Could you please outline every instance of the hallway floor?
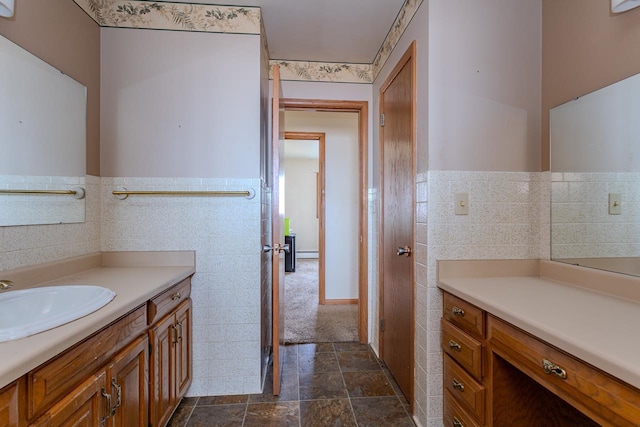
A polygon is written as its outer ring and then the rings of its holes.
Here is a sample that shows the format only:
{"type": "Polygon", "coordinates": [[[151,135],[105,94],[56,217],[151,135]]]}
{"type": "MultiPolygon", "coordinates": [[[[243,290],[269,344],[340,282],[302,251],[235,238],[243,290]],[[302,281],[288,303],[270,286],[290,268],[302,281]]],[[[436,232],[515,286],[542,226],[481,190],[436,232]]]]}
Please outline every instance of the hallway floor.
{"type": "Polygon", "coordinates": [[[268,372],[264,393],[260,394],[231,396],[184,398],[168,425],[174,427],[294,426],[298,427],[353,426],[385,426],[414,427],[407,401],[398,388],[389,372],[377,358],[368,346],[357,343],[318,343],[286,346],[285,363],[280,396],[273,396],[271,387],[272,377],[268,372]]]}

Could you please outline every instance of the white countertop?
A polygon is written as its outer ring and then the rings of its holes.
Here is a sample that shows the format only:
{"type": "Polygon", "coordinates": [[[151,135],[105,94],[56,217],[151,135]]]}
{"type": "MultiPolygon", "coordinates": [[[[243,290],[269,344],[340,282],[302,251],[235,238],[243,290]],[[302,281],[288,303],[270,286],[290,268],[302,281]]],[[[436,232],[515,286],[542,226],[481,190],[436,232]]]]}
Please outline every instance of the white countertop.
{"type": "Polygon", "coordinates": [[[545,278],[525,276],[507,276],[503,277],[440,277],[438,284],[441,289],[461,298],[564,351],[640,389],[640,306],[637,302],[612,296],[545,278]]]}
{"type": "Polygon", "coordinates": [[[94,268],[37,284],[39,286],[51,286],[67,284],[84,284],[102,286],[113,290],[117,295],[113,300],[100,309],[84,317],[53,329],[24,338],[0,343],[0,388],[10,383],[80,341],[143,304],[151,298],[194,273],[195,269],[194,265],[176,265],[172,266],[116,267],[118,266],[94,268]]]}

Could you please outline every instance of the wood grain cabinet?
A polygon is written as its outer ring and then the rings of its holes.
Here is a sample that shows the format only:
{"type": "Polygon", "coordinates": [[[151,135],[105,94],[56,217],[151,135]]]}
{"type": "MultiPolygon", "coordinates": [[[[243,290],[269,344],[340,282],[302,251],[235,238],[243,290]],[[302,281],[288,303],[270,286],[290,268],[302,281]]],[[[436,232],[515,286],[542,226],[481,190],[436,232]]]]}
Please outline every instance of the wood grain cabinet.
{"type": "Polygon", "coordinates": [[[164,426],[184,395],[191,381],[191,318],[190,277],[181,282],[38,367],[0,390],[0,426],[15,427],[31,426],[42,427],[74,426],[101,427],[133,427],[164,426]]]}
{"type": "Polygon", "coordinates": [[[192,377],[191,370],[191,357],[192,303],[190,297],[190,286],[184,286],[180,284],[150,301],[149,320],[151,324],[149,331],[152,352],[150,362],[151,380],[150,425],[153,427],[165,425],[190,385],[192,377]]]}
{"type": "Polygon", "coordinates": [[[444,355],[444,371],[443,380],[444,404],[443,417],[445,426],[459,427],[472,426],[591,426],[640,426],[640,390],[596,368],[520,329],[446,292],[444,296],[442,327],[442,344],[444,355]]]}
{"type": "Polygon", "coordinates": [[[0,390],[0,426],[16,427],[25,424],[26,414],[26,404],[25,400],[26,396],[25,387],[25,382],[24,377],[18,380],[0,390]]]}
{"type": "Polygon", "coordinates": [[[452,295],[445,293],[443,304],[442,333],[441,338],[444,355],[444,374],[443,378],[444,398],[444,425],[449,426],[459,427],[470,426],[485,426],[486,400],[486,389],[483,382],[484,378],[485,320],[485,313],[480,309],[452,295]]]}

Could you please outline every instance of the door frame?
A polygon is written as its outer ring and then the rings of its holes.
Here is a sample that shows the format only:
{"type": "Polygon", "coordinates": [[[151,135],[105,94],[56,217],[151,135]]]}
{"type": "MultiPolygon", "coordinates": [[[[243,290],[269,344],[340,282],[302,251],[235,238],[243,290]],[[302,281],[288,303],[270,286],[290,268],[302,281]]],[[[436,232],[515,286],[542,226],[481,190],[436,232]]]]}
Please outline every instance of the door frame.
{"type": "MultiPolygon", "coordinates": [[[[412,231],[411,246],[415,256],[415,220],[416,192],[417,150],[416,125],[416,92],[417,88],[416,59],[416,43],[414,39],[382,85],[379,92],[379,113],[383,114],[384,94],[403,68],[410,62],[412,83],[411,118],[412,176],[411,180],[412,196],[412,231]]],[[[411,279],[412,295],[410,339],[410,371],[413,378],[410,385],[410,392],[411,396],[407,396],[412,409],[413,405],[415,374],[414,375],[415,363],[414,351],[415,343],[415,307],[416,293],[415,270],[415,257],[412,262],[413,272],[411,279]]],[[[378,240],[379,254],[384,254],[384,220],[382,208],[384,201],[384,127],[379,124],[379,146],[380,158],[379,162],[380,184],[380,230],[378,240]]],[[[379,255],[379,270],[378,274],[379,284],[379,325],[384,316],[384,266],[383,255],[379,255]]],[[[379,327],[378,336],[380,359],[384,360],[384,346],[383,331],[379,327]]]]}
{"type": "Polygon", "coordinates": [[[282,98],[282,104],[286,110],[309,110],[327,112],[355,112],[359,114],[358,124],[359,164],[359,233],[358,256],[358,334],[360,343],[368,343],[368,208],[368,101],[362,101],[304,99],[282,98]]]}
{"type": "MultiPolygon", "coordinates": [[[[319,222],[319,238],[318,242],[319,260],[318,278],[319,284],[319,304],[326,304],[325,291],[325,171],[325,142],[326,134],[323,132],[293,132],[285,131],[285,140],[297,140],[318,141],[319,145],[318,181],[317,196],[317,210],[319,222]]],[[[286,167],[286,158],[285,160],[285,169],[286,167]]]]}

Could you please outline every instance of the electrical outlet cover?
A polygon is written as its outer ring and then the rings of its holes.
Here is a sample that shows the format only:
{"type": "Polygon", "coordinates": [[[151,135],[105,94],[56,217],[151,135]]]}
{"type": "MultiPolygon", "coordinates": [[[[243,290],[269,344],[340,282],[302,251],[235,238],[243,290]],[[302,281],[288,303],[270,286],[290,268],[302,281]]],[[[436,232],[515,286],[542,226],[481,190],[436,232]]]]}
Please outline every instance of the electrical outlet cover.
{"type": "Polygon", "coordinates": [[[622,201],[621,194],[615,193],[610,193],[609,196],[609,214],[612,215],[619,215],[623,212],[621,211],[622,205],[622,201]]]}
{"type": "Polygon", "coordinates": [[[468,193],[455,193],[454,211],[455,215],[468,215],[469,213],[468,193]]]}

